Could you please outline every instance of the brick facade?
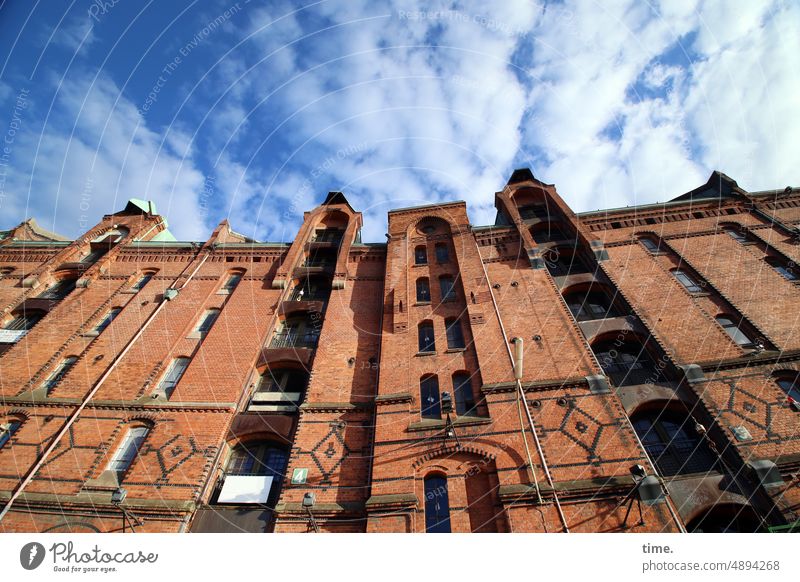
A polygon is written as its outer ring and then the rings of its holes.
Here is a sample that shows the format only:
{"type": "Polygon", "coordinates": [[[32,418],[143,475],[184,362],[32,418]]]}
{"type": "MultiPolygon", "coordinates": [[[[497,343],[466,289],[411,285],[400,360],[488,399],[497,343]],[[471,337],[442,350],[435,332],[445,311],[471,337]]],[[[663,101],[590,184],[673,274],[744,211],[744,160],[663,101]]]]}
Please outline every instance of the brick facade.
{"type": "Polygon", "coordinates": [[[165,221],[149,203],[133,200],[73,242],[43,230],[32,219],[0,235],[0,507],[0,531],[240,531],[421,532],[435,528],[458,532],[558,532],[787,530],[800,519],[800,392],[799,292],[800,191],[747,192],[716,171],[706,184],[667,203],[575,214],[555,190],[519,169],[495,198],[499,218],[494,226],[472,226],[464,202],[392,210],[385,245],[360,243],[361,216],[339,192],[305,215],[303,225],[292,243],[259,243],[237,234],[223,221],[203,244],[171,241],[165,221]],[[514,338],[522,339],[525,367],[516,383],[514,338]],[[120,505],[111,498],[122,487],[128,493],[120,505]],[[308,493],[315,497],[311,511],[303,503],[308,493]]]}

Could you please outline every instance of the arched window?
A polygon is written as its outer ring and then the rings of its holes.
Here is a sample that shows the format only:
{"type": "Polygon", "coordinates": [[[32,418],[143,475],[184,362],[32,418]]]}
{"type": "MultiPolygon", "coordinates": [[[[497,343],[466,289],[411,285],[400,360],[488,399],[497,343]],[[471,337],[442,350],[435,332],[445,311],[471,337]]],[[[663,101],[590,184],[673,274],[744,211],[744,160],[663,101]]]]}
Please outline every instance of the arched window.
{"type": "Polygon", "coordinates": [[[456,403],[456,412],[458,416],[473,416],[477,414],[476,406],[469,374],[461,372],[453,375],[452,380],[456,403]]]}
{"type": "Polygon", "coordinates": [[[422,378],[420,382],[421,418],[436,419],[441,419],[441,410],[439,390],[438,377],[433,375],[429,375],[422,378]]]}
{"type": "Polygon", "coordinates": [[[259,504],[275,505],[287,467],[288,455],[284,447],[268,441],[250,441],[236,446],[232,450],[226,466],[224,483],[216,503],[259,504]]]}
{"type": "Polygon", "coordinates": [[[581,290],[569,291],[563,296],[570,310],[578,321],[586,321],[599,319],[616,317],[621,315],[614,307],[607,295],[603,291],[581,290]]]}
{"type": "Polygon", "coordinates": [[[633,341],[623,342],[611,340],[607,340],[596,343],[592,347],[604,372],[617,387],[652,383],[663,379],[663,375],[653,361],[645,348],[640,343],[633,341]]]}
{"type": "Polygon", "coordinates": [[[141,275],[131,288],[131,290],[136,291],[140,290],[153,278],[154,274],[153,272],[146,272],[141,275]]]}
{"type": "Polygon", "coordinates": [[[792,281],[800,280],[800,270],[796,264],[792,262],[789,262],[779,257],[769,256],[764,259],[767,264],[768,264],[787,280],[792,281]]]}
{"type": "Polygon", "coordinates": [[[437,263],[445,263],[449,262],[449,251],[446,243],[437,243],[435,246],[435,254],[437,263]]]}
{"type": "Polygon", "coordinates": [[[123,309],[119,307],[115,307],[110,310],[96,326],[94,330],[97,334],[102,333],[119,314],[123,309]]]}
{"type": "Polygon", "coordinates": [[[18,429],[21,425],[21,421],[15,419],[11,419],[4,423],[0,424],[0,449],[2,449],[8,442],[13,435],[18,429]]]}
{"type": "Polygon", "coordinates": [[[673,269],[671,272],[676,279],[681,283],[688,292],[693,293],[701,293],[703,289],[702,285],[695,280],[691,275],[680,269],[673,269]]]}
{"type": "Polygon", "coordinates": [[[429,280],[426,276],[425,278],[418,278],[416,281],[416,294],[417,302],[430,302],[430,289],[429,280]]]}
{"type": "Polygon", "coordinates": [[[746,231],[739,226],[725,226],[724,229],[725,233],[726,233],[739,243],[744,244],[750,242],[750,239],[746,231]]]}
{"type": "Polygon", "coordinates": [[[456,301],[455,284],[453,277],[448,275],[439,277],[439,281],[441,297],[442,302],[456,301]]]}
{"type": "Polygon", "coordinates": [[[438,475],[429,475],[424,479],[425,501],[425,524],[427,533],[451,533],[448,489],[446,477],[438,475]]]}
{"type": "Polygon", "coordinates": [[[800,373],[790,370],[786,371],[780,371],[775,373],[775,381],[791,400],[800,405],[800,373]]]}
{"type": "Polygon", "coordinates": [[[116,450],[106,470],[116,472],[119,477],[128,470],[133,463],[147,436],[151,428],[144,425],[140,425],[129,428],[116,450]]]}
{"type": "Polygon", "coordinates": [[[651,253],[656,253],[661,252],[660,243],[660,239],[656,239],[650,236],[642,236],[637,240],[651,253]]]}
{"type": "Polygon", "coordinates": [[[167,398],[169,398],[188,367],[191,358],[185,357],[178,357],[173,359],[170,365],[159,384],[157,389],[157,393],[167,398]]]}
{"type": "Polygon", "coordinates": [[[716,457],[695,430],[693,420],[688,416],[672,411],[663,411],[636,414],[630,418],[637,434],[662,475],[667,476],[714,471],[716,464],[716,457]]]}
{"type": "Polygon", "coordinates": [[[728,335],[742,348],[751,348],[755,346],[754,342],[741,328],[745,326],[743,319],[730,315],[718,315],[715,319],[723,328],[728,335]]]}
{"type": "Polygon", "coordinates": [[[415,260],[415,264],[419,265],[423,265],[428,263],[427,256],[427,250],[425,245],[420,245],[415,248],[414,254],[415,260]]]}
{"type": "Polygon", "coordinates": [[[418,327],[418,344],[419,352],[436,352],[435,343],[433,322],[427,320],[420,323],[418,327]]]}
{"type": "Polygon", "coordinates": [[[463,332],[460,320],[457,318],[449,318],[445,320],[447,343],[448,349],[461,349],[465,348],[465,344],[463,332]]]}
{"type": "Polygon", "coordinates": [[[61,381],[75,364],[78,359],[76,356],[69,356],[63,360],[59,366],[52,372],[42,385],[42,387],[48,395],[61,381]]]}
{"type": "Polygon", "coordinates": [[[39,298],[58,300],[60,300],[64,298],[75,289],[77,279],[72,278],[68,279],[63,279],[57,282],[39,295],[39,298]]]}

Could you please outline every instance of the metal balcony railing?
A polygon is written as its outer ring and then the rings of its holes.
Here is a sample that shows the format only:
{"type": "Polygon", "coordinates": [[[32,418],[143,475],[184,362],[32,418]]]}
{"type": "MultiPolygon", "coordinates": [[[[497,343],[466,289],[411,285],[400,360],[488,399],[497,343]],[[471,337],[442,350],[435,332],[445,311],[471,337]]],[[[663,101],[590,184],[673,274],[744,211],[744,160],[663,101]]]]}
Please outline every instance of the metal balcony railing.
{"type": "Polygon", "coordinates": [[[315,332],[307,332],[303,333],[291,332],[282,332],[276,334],[273,338],[270,344],[269,348],[285,348],[289,347],[306,348],[312,348],[316,347],[319,338],[319,334],[315,332]]]}

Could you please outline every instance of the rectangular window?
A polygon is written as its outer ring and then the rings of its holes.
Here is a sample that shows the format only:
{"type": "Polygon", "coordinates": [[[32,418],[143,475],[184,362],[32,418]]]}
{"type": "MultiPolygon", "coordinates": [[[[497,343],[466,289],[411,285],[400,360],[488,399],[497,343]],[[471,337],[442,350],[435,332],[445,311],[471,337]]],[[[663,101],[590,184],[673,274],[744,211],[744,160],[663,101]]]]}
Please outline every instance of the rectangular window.
{"type": "Polygon", "coordinates": [[[77,357],[72,356],[65,358],[62,362],[47,379],[42,386],[47,394],[56,386],[58,385],[63,378],[74,365],[77,361],[77,357]]]}
{"type": "Polygon", "coordinates": [[[438,263],[445,263],[449,262],[449,253],[448,249],[446,245],[440,243],[435,246],[436,259],[438,263]]]}
{"type": "Polygon", "coordinates": [[[476,414],[475,404],[470,377],[466,374],[458,374],[453,377],[453,386],[456,402],[456,412],[458,416],[472,416],[476,414]]]}
{"type": "Polygon", "coordinates": [[[121,312],[121,308],[112,308],[106,315],[96,326],[94,331],[100,333],[105,330],[108,326],[117,316],[121,312]]]}
{"type": "Polygon", "coordinates": [[[3,448],[20,425],[20,422],[16,421],[12,421],[7,423],[0,425],[0,449],[3,448]]]}
{"type": "Polygon", "coordinates": [[[109,463],[108,469],[119,474],[123,473],[130,467],[137,455],[149,431],[147,427],[140,426],[140,427],[131,428],[128,432],[109,463]]]}
{"type": "Polygon", "coordinates": [[[428,323],[425,324],[421,324],[418,329],[418,347],[420,352],[435,352],[436,350],[435,346],[434,329],[432,324],[428,323]]]}
{"type": "Polygon", "coordinates": [[[235,289],[241,280],[242,275],[238,273],[232,273],[228,278],[224,286],[224,290],[231,291],[235,289]]]}
{"type": "Polygon", "coordinates": [[[205,312],[198,325],[196,331],[203,333],[207,333],[211,329],[215,322],[219,314],[219,309],[210,309],[205,312]]]}
{"type": "Polygon", "coordinates": [[[152,279],[153,275],[148,273],[141,276],[132,287],[131,289],[136,291],[140,290],[152,279]]]}
{"type": "Polygon", "coordinates": [[[446,332],[448,349],[463,349],[465,346],[464,338],[460,320],[456,319],[446,320],[446,332]]]}
{"type": "Polygon", "coordinates": [[[418,246],[415,250],[415,264],[422,265],[427,264],[427,251],[425,246],[418,246]]]}
{"type": "Polygon", "coordinates": [[[679,270],[673,270],[673,274],[684,287],[691,293],[701,293],[703,290],[701,286],[689,275],[683,271],[679,270]]]}
{"type": "Polygon", "coordinates": [[[456,300],[455,288],[454,280],[450,276],[446,277],[442,277],[439,279],[440,285],[441,298],[442,302],[448,302],[456,300]]]}
{"type": "Polygon", "coordinates": [[[438,378],[434,376],[429,376],[421,380],[420,385],[421,411],[422,418],[437,419],[441,419],[441,406],[438,382],[438,378]]]}
{"type": "Polygon", "coordinates": [[[183,375],[189,364],[189,358],[185,357],[180,357],[174,359],[166,373],[159,384],[158,391],[165,395],[168,399],[169,398],[183,375]]]}

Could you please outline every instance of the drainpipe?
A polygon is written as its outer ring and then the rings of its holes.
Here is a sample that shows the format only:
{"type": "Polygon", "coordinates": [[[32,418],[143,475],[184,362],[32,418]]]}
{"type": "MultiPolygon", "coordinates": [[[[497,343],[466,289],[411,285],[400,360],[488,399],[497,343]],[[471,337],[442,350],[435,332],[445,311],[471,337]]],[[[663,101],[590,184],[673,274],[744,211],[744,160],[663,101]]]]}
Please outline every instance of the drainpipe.
{"type": "MultiPolygon", "coordinates": [[[[4,519],[13,504],[43,465],[47,458],[52,452],[69,429],[76,421],[78,417],[124,357],[158,314],[179,291],[186,286],[208,258],[208,251],[199,264],[180,287],[169,288],[165,293],[164,297],[157,307],[145,321],[137,332],[115,358],[79,406],[70,416],[53,439],[26,474],[22,481],[17,485],[8,501],[0,514],[0,522],[4,519]]],[[[184,270],[173,282],[173,286],[177,283],[186,271],[184,270]]]]}

